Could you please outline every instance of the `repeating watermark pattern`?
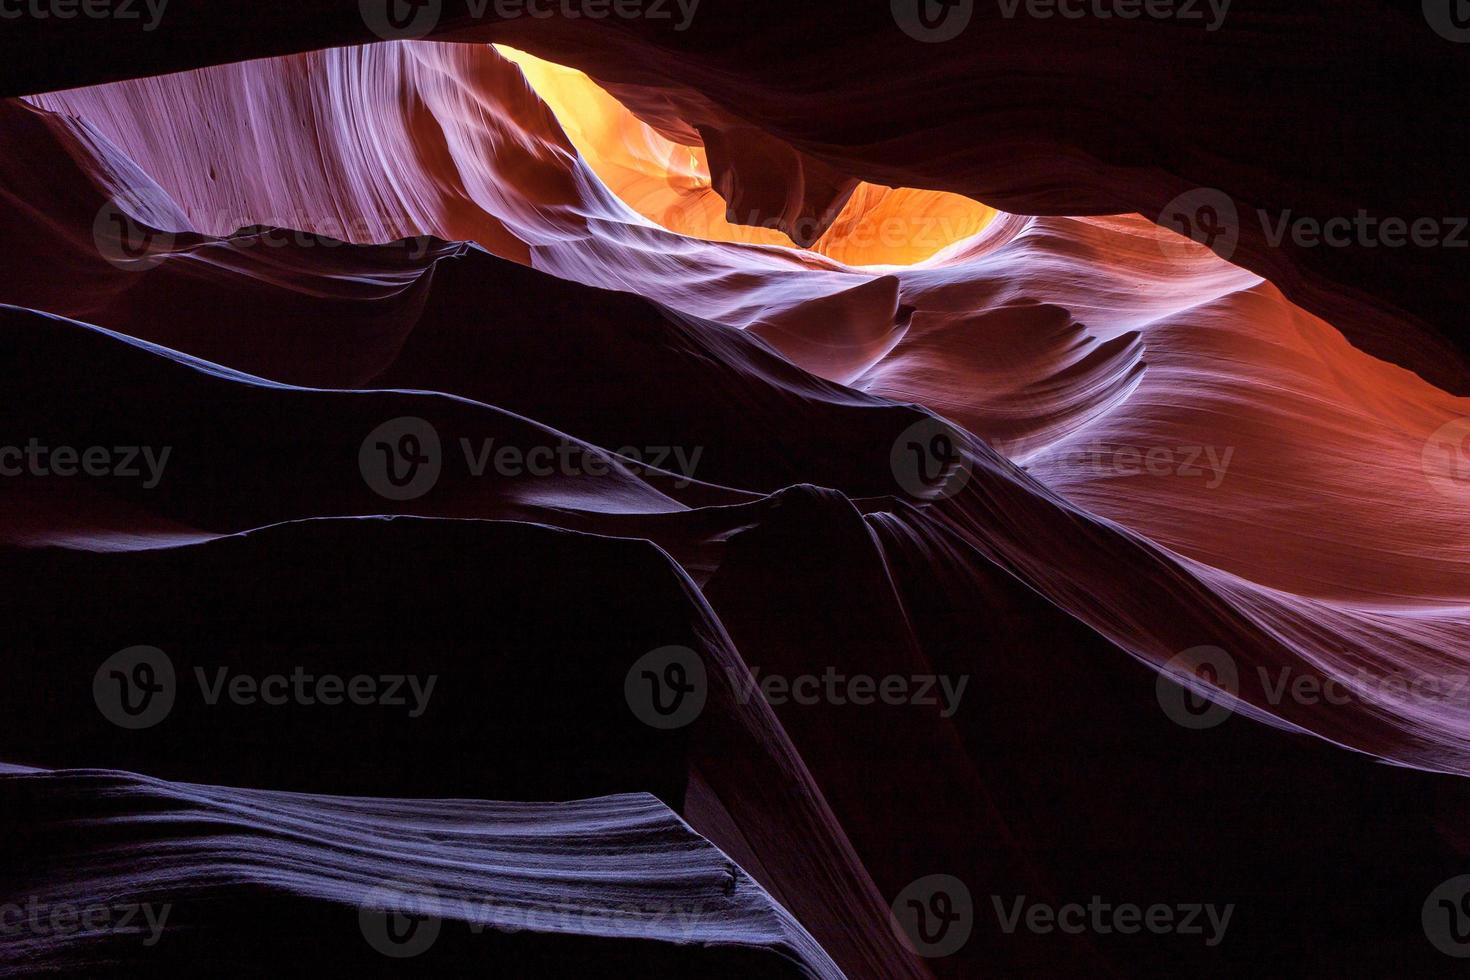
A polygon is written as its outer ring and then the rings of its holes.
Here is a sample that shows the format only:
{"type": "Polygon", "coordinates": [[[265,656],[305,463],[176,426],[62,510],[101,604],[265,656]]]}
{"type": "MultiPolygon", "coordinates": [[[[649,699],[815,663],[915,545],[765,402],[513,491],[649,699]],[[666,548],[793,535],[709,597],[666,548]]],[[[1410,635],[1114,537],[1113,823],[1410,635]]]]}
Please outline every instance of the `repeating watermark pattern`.
{"type": "Polygon", "coordinates": [[[957,429],[938,418],[927,417],[910,426],[895,440],[890,453],[891,470],[898,485],[906,494],[918,499],[931,502],[950,498],[961,492],[972,478],[972,464],[964,449],[965,441],[957,429]]]}
{"type": "Polygon", "coordinates": [[[847,705],[867,706],[877,704],[893,706],[911,705],[935,707],[942,718],[952,718],[957,711],[970,680],[969,675],[952,676],[929,674],[875,676],[861,673],[847,674],[830,665],[820,674],[805,674],[790,676],[774,673],[765,675],[760,667],[750,667],[749,676],[731,676],[738,703],[749,704],[757,695],[774,707],[784,706],[847,705]]]}
{"type": "Polygon", "coordinates": [[[1446,496],[1462,500],[1470,495],[1470,418],[1458,418],[1440,427],[1426,441],[1421,454],[1421,466],[1426,479],[1436,491],[1446,496]]]}
{"type": "MultiPolygon", "coordinates": [[[[344,705],[401,709],[413,720],[425,714],[438,680],[438,675],[387,674],[346,676],[330,673],[314,673],[300,665],[285,673],[258,675],[221,666],[211,668],[195,667],[192,673],[201,703],[210,708],[226,703],[242,707],[265,706],[335,707],[344,705]]],[[[98,709],[106,719],[123,729],[140,730],[156,726],[170,715],[182,693],[171,657],[156,647],[138,646],[125,649],[109,657],[94,674],[93,693],[98,709]]]]}
{"type": "Polygon", "coordinates": [[[1432,29],[1442,37],[1455,43],[1470,43],[1470,3],[1465,0],[1423,0],[1422,8],[1426,20],[1432,29]]]}
{"type": "Polygon", "coordinates": [[[72,20],[76,19],[107,20],[136,23],[143,32],[152,32],[159,26],[170,0],[0,0],[0,20],[72,20]]]}
{"type": "Polygon", "coordinates": [[[1029,465],[1045,462],[1066,467],[1070,470],[1101,479],[1131,478],[1145,476],[1157,478],[1175,478],[1201,481],[1207,489],[1217,489],[1223,484],[1235,453],[1235,447],[1221,447],[1210,445],[1172,445],[1138,446],[1107,444],[1094,440],[1087,445],[1058,452],[1040,454],[1029,465]]]}
{"type": "MultiPolygon", "coordinates": [[[[1297,248],[1444,248],[1461,249],[1470,247],[1470,217],[1440,216],[1380,216],[1360,208],[1355,214],[1321,218],[1299,215],[1288,209],[1273,218],[1265,209],[1254,210],[1264,241],[1274,249],[1289,244],[1297,248]]],[[[1212,188],[1199,188],[1177,196],[1161,212],[1158,223],[1208,248],[1228,261],[1239,246],[1242,224],[1237,204],[1223,191],[1212,188]]],[[[1161,239],[1160,248],[1171,261],[1187,261],[1193,256],[1188,247],[1178,239],[1161,239]]]]}
{"type": "Polygon", "coordinates": [[[971,937],[975,923],[975,909],[970,891],[963,881],[951,875],[933,874],[916,880],[903,889],[891,904],[890,924],[900,941],[916,954],[926,958],[939,958],[952,955],[962,949],[971,937]]]}
{"type": "Polygon", "coordinates": [[[706,705],[709,689],[706,665],[697,652],[685,646],[671,645],[656,649],[640,657],[627,672],[624,684],[625,698],[632,712],[639,720],[656,729],[671,730],[686,727],[698,718],[706,705]]]}
{"type": "Polygon", "coordinates": [[[121,902],[86,905],[49,902],[37,896],[31,896],[23,903],[12,902],[0,904],[0,935],[13,936],[59,937],[83,935],[106,935],[140,936],[142,946],[153,948],[160,942],[173,908],[171,903],[131,903],[121,902]]]}
{"type": "MultiPolygon", "coordinates": [[[[402,501],[423,497],[438,483],[446,460],[438,433],[432,424],[418,417],[400,417],[379,425],[364,440],[359,451],[359,468],[369,488],[387,499],[402,501]]],[[[614,472],[612,459],[566,439],[554,444],[526,448],[488,438],[475,442],[463,437],[456,443],[467,475],[479,479],[491,473],[508,478],[566,476],[607,476],[614,472]]],[[[624,446],[613,454],[637,465],[673,473],[677,489],[690,486],[703,454],[703,447],[658,446],[642,447],[624,446]]]]}
{"type": "MultiPolygon", "coordinates": [[[[1022,17],[1039,20],[1063,19],[1068,20],[1094,19],[1099,20],[1168,20],[1201,24],[1208,33],[1218,31],[1226,21],[1232,0],[996,0],[998,12],[1003,19],[1012,20],[1022,17]]],[[[940,43],[956,39],[969,27],[975,12],[975,0],[890,0],[893,19],[905,33],[916,40],[927,43],[940,43]]]]}
{"type": "Polygon", "coordinates": [[[411,959],[431,950],[448,924],[463,928],[473,935],[482,935],[487,929],[499,933],[535,932],[586,935],[644,937],[650,935],[672,935],[682,942],[693,941],[702,922],[715,911],[702,904],[658,901],[614,901],[595,906],[529,908],[492,899],[459,897],[447,899],[431,886],[391,882],[374,888],[359,906],[359,925],[363,936],[373,949],[392,959],[411,959]]]}
{"type": "MultiPolygon", "coordinates": [[[[463,7],[471,20],[511,20],[523,17],[540,20],[556,17],[564,19],[670,21],[674,31],[685,32],[692,24],[701,0],[464,0],[463,7]]],[[[375,35],[385,40],[416,40],[426,37],[439,25],[444,13],[444,0],[360,0],[359,7],[363,22],[375,35]]]]}
{"type": "MultiPolygon", "coordinates": [[[[1276,707],[1285,705],[1342,707],[1351,704],[1375,705],[1387,701],[1414,702],[1427,706],[1470,703],[1470,674],[1455,672],[1433,673],[1397,670],[1375,673],[1360,669],[1338,676],[1326,677],[1285,665],[1274,667],[1256,666],[1254,676],[1262,703],[1276,707]]],[[[1217,726],[1233,715],[1241,689],[1241,675],[1235,659],[1221,647],[1205,645],[1186,649],[1163,665],[1156,681],[1156,696],[1167,716],[1183,727],[1199,730],[1217,726]]]]}
{"type": "Polygon", "coordinates": [[[173,447],[129,446],[47,446],[33,436],[22,446],[0,444],[0,477],[72,477],[113,478],[139,480],[144,489],[155,489],[161,482],[173,447]]]}
{"type": "Polygon", "coordinates": [[[1426,937],[1441,952],[1454,958],[1470,958],[1470,875],[1460,875],[1444,881],[1430,892],[1422,906],[1421,921],[1426,937]]]}
{"type": "Polygon", "coordinates": [[[1145,906],[1128,902],[1113,904],[1094,894],[1087,903],[1071,902],[1058,905],[1030,900],[1025,895],[1011,896],[990,895],[990,899],[1002,932],[1010,936],[1022,928],[1031,933],[1044,935],[1056,932],[1073,935],[1139,934],[1199,936],[1207,947],[1214,948],[1222,942],[1235,909],[1235,904],[1217,905],[1213,903],[1154,903],[1145,906]]]}

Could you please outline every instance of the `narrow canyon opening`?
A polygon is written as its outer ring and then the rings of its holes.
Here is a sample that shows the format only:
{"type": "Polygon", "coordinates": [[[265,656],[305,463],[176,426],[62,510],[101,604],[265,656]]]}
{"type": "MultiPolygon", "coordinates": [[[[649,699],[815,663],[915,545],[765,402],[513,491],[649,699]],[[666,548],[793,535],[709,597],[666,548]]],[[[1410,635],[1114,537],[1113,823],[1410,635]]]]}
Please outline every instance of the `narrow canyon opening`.
{"type": "MultiPolygon", "coordinates": [[[[676,142],[642,119],[585,73],[503,45],[493,45],[497,53],[516,64],[592,170],[631,209],[663,227],[686,236],[712,241],[801,248],[796,240],[755,209],[732,206],[716,189],[707,147],[676,142]]],[[[798,237],[814,239],[807,249],[850,266],[908,266],[926,261],[983,231],[998,216],[996,209],[958,194],[859,182],[829,225],[809,216],[798,223],[798,237]]]]}

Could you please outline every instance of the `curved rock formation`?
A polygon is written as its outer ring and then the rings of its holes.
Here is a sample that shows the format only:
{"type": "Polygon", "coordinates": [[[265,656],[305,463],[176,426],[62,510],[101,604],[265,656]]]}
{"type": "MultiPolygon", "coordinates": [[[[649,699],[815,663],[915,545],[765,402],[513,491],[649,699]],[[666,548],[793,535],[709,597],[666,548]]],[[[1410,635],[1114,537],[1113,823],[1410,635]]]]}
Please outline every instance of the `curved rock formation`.
{"type": "MultiPolygon", "coordinates": [[[[0,404],[17,440],[0,448],[0,588],[15,604],[17,683],[4,696],[5,761],[47,771],[0,777],[36,858],[15,895],[133,894],[167,853],[195,855],[157,900],[219,894],[193,934],[247,950],[226,908],[303,922],[283,950],[358,902],[390,827],[429,822],[400,847],[435,889],[462,890],[460,867],[515,906],[591,909],[644,885],[663,902],[724,896],[689,936],[640,915],[521,933],[492,915],[488,948],[457,939],[443,956],[547,974],[596,960],[658,974],[893,977],[1443,968],[1417,917],[1424,898],[1464,862],[1470,743],[1470,546],[1462,362],[1428,329],[1458,287],[1437,254],[1413,253],[1336,290],[1360,257],[1268,248],[1242,222],[1234,264],[1167,227],[1166,201],[1206,174],[1238,201],[1328,215],[1340,205],[1417,209],[1447,185],[1423,143],[1411,178],[1382,195],[1368,153],[1303,154],[1322,127],[1381,123],[1386,104],[1211,153],[1263,119],[1221,110],[1218,133],[1182,111],[1194,83],[1168,88],[1174,75],[1286,46],[1326,10],[1310,4],[1291,21],[1247,7],[1203,42],[1178,24],[1118,32],[1123,54],[1098,43],[1102,27],[1069,22],[1029,47],[1036,25],[979,17],[955,47],[860,34],[866,14],[761,68],[699,39],[735,35],[728,7],[654,60],[655,34],[559,21],[442,25],[454,39],[336,48],[39,95],[0,104],[0,195],[10,212],[0,284],[0,404]],[[422,712],[284,710],[220,695],[219,672],[288,677],[296,671],[437,678],[422,712]],[[1005,928],[1012,902],[1085,903],[1109,901],[1229,904],[1229,939],[1005,928]],[[124,732],[97,706],[106,661],[141,646],[164,651],[179,703],[156,727],[124,732]],[[913,888],[939,873],[968,887],[966,939],[942,950],[903,924],[913,888]],[[635,688],[660,678],[699,697],[697,716],[667,727],[638,710],[635,688]],[[107,840],[63,859],[55,839],[80,807],[107,840]],[[1113,93],[1078,89],[1104,57],[1118,59],[1113,93]],[[597,81],[479,41],[490,38],[582,67],[597,81]],[[288,841],[239,869],[235,839],[288,841]],[[537,844],[497,851],[500,826],[525,822],[537,844]],[[133,447],[137,476],[82,466],[133,447]],[[1142,55],[1167,37],[1176,62],[1151,76],[1142,55]],[[1002,89],[1022,77],[1037,94],[1028,114],[1002,89]],[[553,840],[585,830],[593,841],[567,856],[553,840]],[[228,847],[187,827],[220,820],[228,847]]],[[[1318,59],[1332,79],[1361,31],[1379,29],[1390,70],[1420,44],[1366,3],[1355,26],[1318,59]]],[[[5,962],[93,968],[111,945],[0,939],[5,962]]],[[[176,965],[195,954],[189,937],[131,957],[176,965]]],[[[239,40],[172,57],[218,60],[256,50],[239,40]]],[[[1385,132],[1423,141],[1423,119],[1404,116],[1385,132]]]]}

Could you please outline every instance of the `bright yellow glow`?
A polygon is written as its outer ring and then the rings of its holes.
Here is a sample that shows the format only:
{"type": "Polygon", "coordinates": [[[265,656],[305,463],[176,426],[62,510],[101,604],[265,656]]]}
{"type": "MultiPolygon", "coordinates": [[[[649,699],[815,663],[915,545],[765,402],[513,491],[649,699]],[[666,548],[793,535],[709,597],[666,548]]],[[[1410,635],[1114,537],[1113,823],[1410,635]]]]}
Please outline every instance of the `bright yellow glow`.
{"type": "MultiPolygon", "coordinates": [[[[495,44],[495,51],[519,66],[531,86],[554,113],[570,141],[604,184],[638,213],[680,234],[718,241],[797,247],[787,235],[775,229],[730,223],[725,202],[712,188],[706,149],[674,143],[642,121],[581,71],[552,63],[511,48],[495,44]]],[[[944,192],[891,188],[863,182],[828,230],[810,249],[850,265],[908,265],[925,260],[949,245],[978,233],[997,215],[994,209],[965,197],[944,192]]]]}

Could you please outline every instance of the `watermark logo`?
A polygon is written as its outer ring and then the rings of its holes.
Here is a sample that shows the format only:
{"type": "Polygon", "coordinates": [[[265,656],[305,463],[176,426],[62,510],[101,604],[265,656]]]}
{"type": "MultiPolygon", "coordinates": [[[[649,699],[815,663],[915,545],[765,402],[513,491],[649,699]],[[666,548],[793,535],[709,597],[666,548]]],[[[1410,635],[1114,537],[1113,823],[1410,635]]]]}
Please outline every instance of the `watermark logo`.
{"type": "Polygon", "coordinates": [[[939,958],[955,954],[968,942],[974,927],[974,907],[971,893],[963,881],[951,875],[935,874],[918,879],[902,890],[891,905],[890,923],[900,941],[916,954],[926,958],[939,958]]]}
{"type": "Polygon", "coordinates": [[[174,706],[176,695],[176,678],[172,661],[162,650],[151,646],[133,646],[115,653],[101,665],[94,676],[93,685],[94,701],[104,717],[118,727],[129,730],[141,730],[153,727],[166,719],[174,706]]]}
{"type": "Polygon", "coordinates": [[[1164,664],[1156,680],[1156,698],[1166,715],[1181,727],[1196,730],[1213,728],[1224,722],[1233,712],[1230,701],[1239,694],[1239,674],[1235,660],[1224,650],[1218,646],[1202,645],[1182,651],[1164,664]],[[1228,694],[1230,699],[1222,697],[1220,691],[1228,694]]]}
{"type": "Polygon", "coordinates": [[[905,493],[920,500],[933,501],[950,498],[959,493],[968,483],[972,475],[971,464],[963,449],[965,443],[958,431],[938,418],[927,417],[906,428],[891,447],[890,458],[891,471],[898,485],[905,493]]]}
{"type": "Polygon", "coordinates": [[[1421,921],[1426,937],[1441,952],[1454,958],[1470,958],[1470,875],[1461,875],[1449,879],[1437,886],[1426,898],[1421,911],[1421,921]]]}
{"type": "Polygon", "coordinates": [[[416,40],[425,37],[437,27],[442,13],[442,0],[360,0],[360,11],[364,24],[376,35],[385,40],[416,40]]]}
{"type": "Polygon", "coordinates": [[[954,39],[968,28],[974,13],[974,0],[891,0],[891,9],[895,22],[909,36],[923,43],[940,43],[954,39]]]}
{"type": "Polygon", "coordinates": [[[1470,495],[1470,418],[1461,418],[1452,421],[1439,428],[1426,441],[1421,454],[1421,466],[1426,479],[1436,491],[1446,496],[1463,500],[1470,495]]]}
{"type": "MultiPolygon", "coordinates": [[[[412,720],[425,715],[439,675],[382,674],[344,676],[330,673],[316,674],[299,665],[289,672],[257,676],[221,666],[210,669],[198,665],[191,672],[202,704],[211,708],[226,703],[241,707],[326,706],[346,705],[403,709],[412,720]]],[[[169,716],[185,689],[180,687],[173,662],[162,650],[147,645],[126,648],[106,659],[93,677],[93,693],[98,709],[110,722],[128,731],[154,727],[169,716]]]]}
{"type": "MultiPolygon", "coordinates": [[[[1198,188],[1177,196],[1166,205],[1159,218],[1159,224],[1209,249],[1222,259],[1230,260],[1239,244],[1240,232],[1239,212],[1233,200],[1222,191],[1211,188],[1198,188]]],[[[1168,259],[1175,262],[1187,262],[1198,254],[1176,238],[1168,237],[1160,240],[1160,248],[1168,259]]]]}
{"type": "Polygon", "coordinates": [[[1455,43],[1470,43],[1470,0],[1423,0],[1423,12],[1426,20],[1432,29],[1442,37],[1455,43]]]}
{"type": "Polygon", "coordinates": [[[386,499],[400,501],[417,499],[430,491],[438,481],[442,466],[442,452],[437,430],[425,420],[415,417],[399,417],[376,427],[364,440],[359,451],[359,465],[364,480],[371,489],[386,499]]]}
{"type": "Polygon", "coordinates": [[[390,958],[405,959],[416,957],[428,951],[437,941],[443,926],[442,904],[437,893],[432,888],[391,883],[376,887],[366,896],[359,909],[359,926],[364,937],[375,950],[390,958]]]}
{"type": "Polygon", "coordinates": [[[100,256],[111,265],[128,272],[143,272],[161,265],[174,251],[176,237],[173,233],[150,228],[135,219],[113,199],[103,206],[94,218],[93,229],[94,244],[100,256]]]}
{"type": "Polygon", "coordinates": [[[656,649],[639,658],[628,671],[624,685],[625,698],[633,714],[647,725],[657,729],[668,730],[683,728],[697,719],[704,709],[708,695],[708,678],[703,660],[695,651],[687,647],[674,645],[656,649]]]}

